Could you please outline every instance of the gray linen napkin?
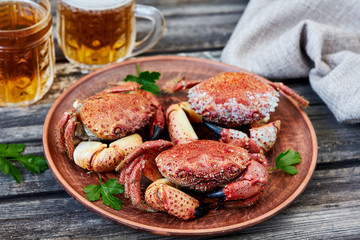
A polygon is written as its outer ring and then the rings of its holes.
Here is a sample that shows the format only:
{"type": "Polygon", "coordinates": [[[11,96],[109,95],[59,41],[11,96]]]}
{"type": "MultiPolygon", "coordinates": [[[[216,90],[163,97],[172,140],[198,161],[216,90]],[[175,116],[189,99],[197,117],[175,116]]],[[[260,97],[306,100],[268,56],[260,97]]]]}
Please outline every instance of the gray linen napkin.
{"type": "Polygon", "coordinates": [[[312,88],[322,99],[333,113],[338,121],[349,123],[360,123],[360,0],[354,0],[251,0],[222,53],[221,60],[226,63],[240,67],[270,79],[283,79],[309,77],[312,88]]]}

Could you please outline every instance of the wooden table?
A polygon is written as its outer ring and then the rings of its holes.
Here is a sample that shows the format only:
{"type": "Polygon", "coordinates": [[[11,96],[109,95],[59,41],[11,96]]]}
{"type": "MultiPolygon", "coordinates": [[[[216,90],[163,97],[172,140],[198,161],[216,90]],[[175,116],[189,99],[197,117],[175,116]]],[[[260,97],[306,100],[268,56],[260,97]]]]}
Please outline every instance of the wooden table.
{"type": "MultiPolygon", "coordinates": [[[[360,124],[350,125],[338,123],[324,103],[313,91],[307,79],[285,80],[285,83],[310,101],[310,106],[305,110],[315,129],[318,141],[318,163],[314,174],[307,188],[299,198],[277,216],[250,228],[225,236],[215,236],[208,239],[272,239],[359,239],[360,232],[360,124]]],[[[0,239],[91,239],[95,238],[114,239],[169,239],[169,237],[155,235],[116,224],[100,217],[82,206],[65,192],[53,176],[50,169],[39,175],[30,173],[20,167],[24,180],[18,185],[11,177],[0,174],[0,239]]],[[[139,0],[138,3],[156,6],[164,13],[167,23],[167,31],[158,44],[143,56],[156,55],[176,55],[200,57],[220,61],[220,54],[245,8],[248,1],[238,0],[200,0],[196,1],[180,0],[139,0]]],[[[48,94],[36,104],[25,108],[0,108],[0,143],[26,143],[25,153],[43,156],[42,129],[46,115],[56,98],[68,87],[83,75],[78,68],[67,62],[57,45],[56,79],[48,94]]],[[[53,11],[55,16],[55,1],[52,1],[53,11]]]]}

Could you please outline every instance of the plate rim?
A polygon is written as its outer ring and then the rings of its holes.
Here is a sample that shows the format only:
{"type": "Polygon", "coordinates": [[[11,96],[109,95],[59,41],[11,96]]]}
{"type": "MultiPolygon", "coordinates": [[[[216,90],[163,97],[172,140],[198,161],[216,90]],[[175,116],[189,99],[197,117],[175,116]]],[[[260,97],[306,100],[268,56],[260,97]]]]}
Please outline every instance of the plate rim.
{"type": "MultiPolygon", "coordinates": [[[[44,152],[45,157],[51,171],[56,179],[69,195],[76,199],[83,206],[99,215],[101,217],[109,220],[132,228],[141,230],[160,235],[189,236],[200,236],[219,235],[238,231],[265,221],[281,212],[285,208],[291,204],[306,188],[315,171],[318,155],[318,146],[316,134],[313,126],[307,114],[296,104],[293,104],[301,115],[310,133],[310,138],[312,141],[312,158],[310,162],[309,169],[304,179],[296,190],[282,203],[265,213],[255,218],[243,222],[222,227],[218,227],[209,229],[177,229],[151,226],[126,219],[113,214],[97,206],[75,191],[54,164],[54,162],[49,160],[51,155],[48,142],[49,133],[45,129],[49,129],[51,120],[58,106],[68,93],[74,90],[79,85],[91,78],[105,71],[110,71],[115,68],[125,65],[137,63],[141,62],[171,60],[193,61],[220,66],[252,74],[254,74],[244,69],[231,65],[213,60],[195,57],[171,55],[150,56],[129,59],[119,63],[115,63],[92,72],[80,78],[61,93],[61,95],[55,100],[47,114],[43,127],[44,131],[42,136],[44,152]]],[[[285,95],[283,96],[293,103],[294,100],[285,95]]],[[[268,80],[260,76],[263,79],[268,80]]]]}

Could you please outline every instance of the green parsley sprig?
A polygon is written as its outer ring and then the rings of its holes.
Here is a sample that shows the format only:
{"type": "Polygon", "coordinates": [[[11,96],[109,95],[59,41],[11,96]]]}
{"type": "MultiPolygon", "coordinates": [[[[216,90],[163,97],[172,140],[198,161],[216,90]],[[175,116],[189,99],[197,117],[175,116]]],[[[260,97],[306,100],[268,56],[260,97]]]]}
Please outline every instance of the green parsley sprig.
{"type": "Polygon", "coordinates": [[[114,194],[118,194],[123,192],[124,191],[124,187],[119,183],[118,184],[116,179],[109,179],[106,183],[102,183],[102,179],[99,175],[99,180],[100,184],[98,185],[89,185],[85,186],[84,191],[86,194],[87,199],[90,201],[96,201],[100,199],[100,195],[102,197],[102,201],[104,205],[109,206],[114,209],[117,210],[121,210],[123,202],[118,198],[114,196],[114,194]]]}
{"type": "Polygon", "coordinates": [[[10,174],[14,179],[18,183],[20,183],[22,178],[21,173],[18,167],[12,163],[16,161],[20,163],[29,171],[38,174],[49,168],[44,157],[32,155],[21,155],[25,148],[25,144],[0,144],[0,169],[4,175],[10,174]]]}
{"type": "Polygon", "coordinates": [[[137,70],[138,76],[131,75],[127,75],[124,79],[123,81],[128,82],[135,82],[139,84],[140,85],[140,89],[153,93],[154,95],[158,95],[160,93],[160,89],[156,82],[160,77],[160,73],[158,72],[152,72],[146,71],[142,72],[141,73],[139,64],[137,64],[137,70]]]}
{"type": "Polygon", "coordinates": [[[301,157],[298,151],[291,151],[290,148],[288,150],[279,154],[276,159],[276,166],[272,169],[269,170],[272,171],[276,169],[280,169],[290,174],[294,175],[298,173],[298,171],[295,166],[291,166],[301,162],[301,157]]]}

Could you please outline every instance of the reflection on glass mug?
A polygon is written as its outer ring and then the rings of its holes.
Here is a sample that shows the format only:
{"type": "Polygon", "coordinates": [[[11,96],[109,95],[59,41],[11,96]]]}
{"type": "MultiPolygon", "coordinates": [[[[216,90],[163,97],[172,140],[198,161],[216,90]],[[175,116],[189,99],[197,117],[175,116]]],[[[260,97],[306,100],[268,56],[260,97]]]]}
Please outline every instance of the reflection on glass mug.
{"type": "Polygon", "coordinates": [[[54,65],[55,59],[52,32],[52,20],[50,4],[48,0],[16,0],[14,1],[0,0],[0,106],[22,106],[31,104],[43,97],[50,87],[53,81],[54,73],[54,65]]]}
{"type": "Polygon", "coordinates": [[[60,46],[67,59],[71,62],[80,64],[83,69],[95,69],[113,62],[118,62],[123,60],[128,57],[137,55],[149,49],[159,40],[163,33],[165,28],[165,21],[163,15],[154,7],[135,4],[135,0],[59,0],[57,8],[57,38],[60,46]],[[140,42],[135,42],[136,34],[135,17],[145,18],[151,20],[152,24],[152,29],[144,39],[140,42]]]}

